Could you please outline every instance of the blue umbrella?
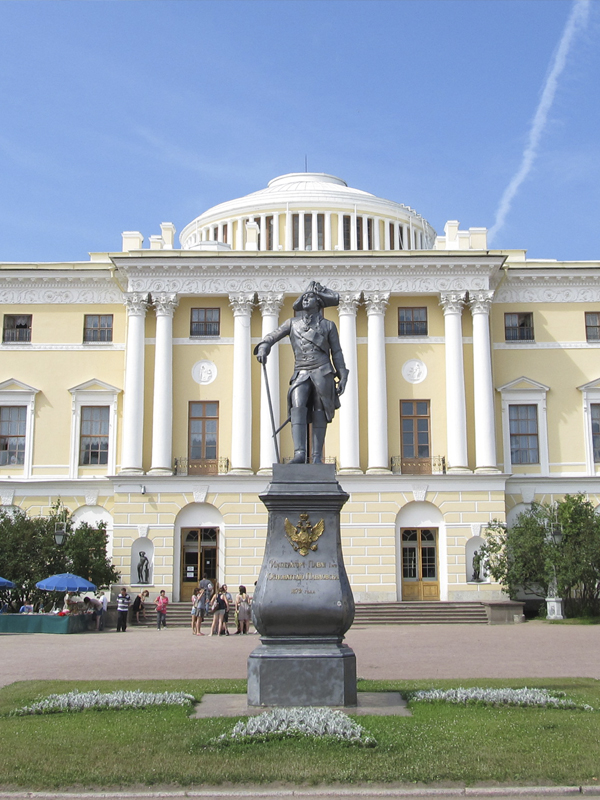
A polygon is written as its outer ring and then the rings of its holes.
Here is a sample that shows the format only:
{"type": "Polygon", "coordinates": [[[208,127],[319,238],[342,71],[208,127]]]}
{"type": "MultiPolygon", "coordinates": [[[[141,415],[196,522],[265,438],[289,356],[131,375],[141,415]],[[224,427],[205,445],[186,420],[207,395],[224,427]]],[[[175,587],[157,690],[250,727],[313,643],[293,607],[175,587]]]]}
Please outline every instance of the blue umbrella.
{"type": "Polygon", "coordinates": [[[11,581],[0,577],[0,588],[15,588],[15,584],[11,581]]]}
{"type": "Polygon", "coordinates": [[[37,588],[48,591],[69,592],[96,591],[96,586],[85,579],[70,573],[64,573],[52,576],[36,583],[37,588]]]}

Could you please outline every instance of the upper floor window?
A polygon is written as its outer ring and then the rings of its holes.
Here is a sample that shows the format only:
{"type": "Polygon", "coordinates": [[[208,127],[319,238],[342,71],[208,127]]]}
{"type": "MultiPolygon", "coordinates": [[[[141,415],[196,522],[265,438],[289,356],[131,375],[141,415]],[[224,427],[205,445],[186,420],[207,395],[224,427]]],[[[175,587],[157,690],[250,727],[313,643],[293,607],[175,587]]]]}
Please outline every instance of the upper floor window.
{"type": "Polygon", "coordinates": [[[357,246],[357,250],[363,250],[363,231],[362,218],[357,216],[356,221],[356,228],[357,246]]]}
{"type": "Polygon", "coordinates": [[[536,464],[540,462],[539,455],[538,424],[537,405],[509,405],[509,424],[511,459],[511,464],[536,464]]]}
{"type": "Polygon", "coordinates": [[[108,406],[82,406],[81,411],[80,446],[80,465],[108,465],[108,458],[109,426],[110,411],[108,406]]]}
{"type": "Polygon", "coordinates": [[[84,315],[84,342],[112,342],[113,338],[113,314],[108,315],[84,315]]]}
{"type": "Polygon", "coordinates": [[[217,402],[190,402],[189,409],[189,461],[216,460],[218,451],[218,426],[219,408],[217,402]]]}
{"type": "Polygon", "coordinates": [[[533,319],[533,315],[530,311],[525,313],[505,313],[505,341],[534,341],[533,319]]]}
{"type": "Polygon", "coordinates": [[[591,417],[592,440],[593,454],[593,459],[595,464],[600,463],[600,403],[590,403],[591,417]]]}
{"type": "Polygon", "coordinates": [[[401,418],[401,444],[402,472],[410,473],[431,472],[430,449],[430,405],[428,400],[418,400],[414,401],[402,400],[400,404],[401,418]]]}
{"type": "Polygon", "coordinates": [[[20,465],[24,464],[25,451],[26,429],[27,410],[26,406],[0,406],[0,466],[20,465]]]}
{"type": "Polygon", "coordinates": [[[398,336],[426,336],[428,333],[427,318],[427,308],[400,307],[398,310],[398,336]]]}
{"type": "Polygon", "coordinates": [[[350,215],[343,215],[343,250],[351,250],[351,219],[352,219],[350,215]]]}
{"type": "Polygon", "coordinates": [[[220,308],[191,308],[190,337],[215,336],[220,336],[220,308]]]}
{"type": "Polygon", "coordinates": [[[32,315],[14,315],[4,314],[3,337],[3,342],[31,342],[32,315]]]}
{"type": "Polygon", "coordinates": [[[600,340],[600,313],[594,312],[585,312],[586,336],[587,341],[596,341],[600,340]]]}

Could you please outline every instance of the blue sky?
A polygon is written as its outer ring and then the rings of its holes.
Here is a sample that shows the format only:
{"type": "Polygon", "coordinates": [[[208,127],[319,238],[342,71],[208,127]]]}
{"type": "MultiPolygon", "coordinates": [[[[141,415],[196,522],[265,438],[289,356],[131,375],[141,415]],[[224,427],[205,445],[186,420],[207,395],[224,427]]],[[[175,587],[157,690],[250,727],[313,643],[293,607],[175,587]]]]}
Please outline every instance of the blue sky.
{"type": "MultiPolygon", "coordinates": [[[[441,233],[447,219],[459,219],[463,228],[493,225],[502,194],[519,167],[530,125],[573,4],[565,0],[338,0],[330,1],[190,0],[1,1],[0,6],[0,261],[86,260],[90,251],[119,250],[122,230],[140,230],[146,238],[158,232],[161,221],[174,222],[178,231],[210,206],[263,188],[273,176],[303,170],[306,153],[309,170],[335,174],[355,187],[414,207],[441,233]]],[[[530,258],[600,259],[600,2],[593,0],[586,26],[576,36],[562,72],[532,170],[519,189],[494,247],[527,249],[530,258]]]]}

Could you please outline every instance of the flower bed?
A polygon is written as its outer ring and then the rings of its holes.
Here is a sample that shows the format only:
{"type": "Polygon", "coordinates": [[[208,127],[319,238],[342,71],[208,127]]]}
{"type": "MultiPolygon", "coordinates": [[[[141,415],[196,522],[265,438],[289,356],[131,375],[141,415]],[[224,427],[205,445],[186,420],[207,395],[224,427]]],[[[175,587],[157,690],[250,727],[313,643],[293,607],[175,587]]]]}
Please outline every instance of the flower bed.
{"type": "Polygon", "coordinates": [[[162,705],[177,705],[181,706],[190,705],[195,700],[192,695],[179,692],[169,692],[157,693],[138,691],[116,691],[103,693],[99,691],[81,692],[75,691],[64,694],[53,694],[32,704],[15,710],[11,715],[18,716],[67,712],[75,712],[87,710],[143,708],[162,705]]]}
{"type": "Polygon", "coordinates": [[[578,709],[588,711],[594,710],[591,706],[584,704],[578,704],[574,700],[567,698],[564,692],[556,692],[552,693],[545,689],[527,688],[517,689],[503,688],[499,689],[485,688],[460,688],[445,690],[436,689],[415,691],[407,694],[407,699],[412,702],[444,702],[458,704],[473,704],[493,706],[509,706],[555,708],[564,709],[578,709]]]}

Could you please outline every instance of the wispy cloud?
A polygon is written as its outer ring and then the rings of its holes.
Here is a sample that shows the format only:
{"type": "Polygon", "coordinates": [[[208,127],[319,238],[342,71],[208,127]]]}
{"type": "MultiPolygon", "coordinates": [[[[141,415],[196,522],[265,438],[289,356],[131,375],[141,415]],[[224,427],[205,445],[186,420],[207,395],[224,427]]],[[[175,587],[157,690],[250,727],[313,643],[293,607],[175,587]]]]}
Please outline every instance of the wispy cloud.
{"type": "Polygon", "coordinates": [[[489,232],[488,239],[490,243],[504,224],[511,207],[514,198],[522,184],[528,175],[537,156],[541,137],[547,124],[548,115],[554,100],[558,84],[558,80],[565,67],[571,46],[578,32],[585,27],[589,14],[590,0],[575,0],[550,68],[529,132],[527,144],[524,150],[519,168],[509,183],[502,196],[496,212],[495,222],[489,232]]]}

